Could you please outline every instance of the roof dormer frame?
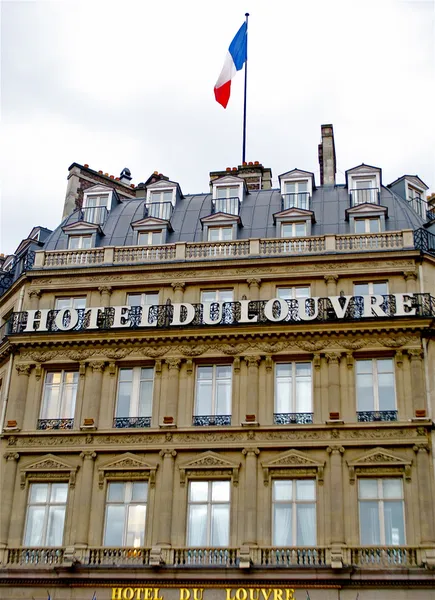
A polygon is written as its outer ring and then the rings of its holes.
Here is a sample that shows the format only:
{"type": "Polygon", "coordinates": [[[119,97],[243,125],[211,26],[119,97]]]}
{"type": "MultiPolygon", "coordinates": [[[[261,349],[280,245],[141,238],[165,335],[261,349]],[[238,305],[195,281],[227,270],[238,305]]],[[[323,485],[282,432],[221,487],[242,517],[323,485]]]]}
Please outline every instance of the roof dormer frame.
{"type": "Polygon", "coordinates": [[[355,189],[356,185],[356,181],[370,180],[375,182],[374,188],[381,190],[382,186],[382,169],[378,167],[372,166],[363,163],[359,165],[350,169],[345,172],[346,184],[347,190],[355,189]]]}
{"type": "Polygon", "coordinates": [[[233,197],[238,197],[241,203],[243,202],[244,196],[248,194],[248,190],[246,182],[244,179],[237,176],[231,175],[226,175],[212,180],[212,199],[216,201],[217,197],[218,188],[238,187],[238,194],[233,197]]]}
{"type": "Polygon", "coordinates": [[[83,198],[82,208],[88,208],[88,202],[90,198],[95,197],[103,196],[107,195],[107,203],[99,206],[104,206],[109,212],[113,207],[115,202],[117,205],[120,201],[119,196],[113,188],[101,184],[97,184],[88,188],[84,191],[83,198]]]}
{"type": "Polygon", "coordinates": [[[172,193],[171,202],[173,207],[175,207],[177,196],[182,199],[183,197],[180,186],[177,182],[170,181],[165,179],[160,180],[146,186],[146,203],[147,205],[151,203],[152,192],[162,192],[171,191],[172,193]]]}
{"type": "Polygon", "coordinates": [[[309,220],[312,224],[316,223],[315,216],[313,211],[293,207],[273,214],[273,218],[274,224],[278,224],[278,222],[284,222],[293,221],[291,222],[300,221],[305,221],[309,220]]]}
{"type": "Polygon", "coordinates": [[[314,190],[316,189],[315,184],[315,180],[314,173],[299,169],[295,168],[278,176],[279,181],[280,185],[281,194],[285,195],[285,183],[292,182],[305,181],[308,183],[307,190],[311,198],[314,190]]]}
{"type": "Polygon", "coordinates": [[[130,224],[133,230],[133,244],[136,245],[138,244],[139,234],[142,233],[154,231],[161,231],[162,235],[162,244],[166,243],[167,235],[168,232],[173,232],[173,229],[171,225],[170,221],[162,219],[155,217],[146,217],[130,224]]]}

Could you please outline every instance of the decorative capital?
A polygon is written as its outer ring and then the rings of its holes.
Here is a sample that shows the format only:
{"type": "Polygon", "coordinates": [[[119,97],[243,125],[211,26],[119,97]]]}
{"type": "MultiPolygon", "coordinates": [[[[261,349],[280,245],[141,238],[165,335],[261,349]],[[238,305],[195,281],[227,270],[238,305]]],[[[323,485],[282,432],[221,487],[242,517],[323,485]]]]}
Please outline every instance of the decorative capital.
{"type": "Polygon", "coordinates": [[[339,278],[338,275],[332,274],[326,274],[325,276],[324,274],[324,279],[327,284],[330,283],[335,283],[337,282],[339,278]]]}
{"type": "Polygon", "coordinates": [[[408,349],[407,352],[410,359],[412,361],[416,360],[417,361],[421,361],[423,357],[423,351],[420,349],[416,349],[408,349]]]}
{"type": "Polygon", "coordinates": [[[354,360],[353,353],[351,352],[347,352],[346,355],[346,363],[348,368],[351,369],[353,368],[354,364],[354,360]]]}
{"type": "Polygon", "coordinates": [[[191,359],[187,359],[189,360],[186,360],[186,371],[188,375],[192,375],[193,371],[193,362],[191,359]]]}
{"type": "Polygon", "coordinates": [[[405,281],[407,281],[411,280],[416,281],[417,279],[417,275],[416,271],[404,271],[403,274],[405,281]]]}
{"type": "Polygon", "coordinates": [[[402,367],[403,363],[403,353],[401,350],[397,350],[395,354],[396,365],[400,368],[402,367]]]}
{"type": "Polygon", "coordinates": [[[34,365],[30,363],[20,363],[15,365],[15,368],[19,376],[20,375],[30,376],[31,369],[35,366],[34,365]]]}
{"type": "Polygon", "coordinates": [[[251,356],[246,356],[244,359],[248,367],[258,367],[261,361],[261,356],[255,355],[251,356]]]}
{"type": "Polygon", "coordinates": [[[163,458],[173,459],[176,457],[177,453],[175,450],[166,449],[162,449],[159,453],[159,455],[163,458]]]}
{"type": "Polygon", "coordinates": [[[28,295],[30,299],[35,298],[40,298],[42,293],[40,289],[31,289],[28,291],[28,295]]]}
{"type": "Polygon", "coordinates": [[[327,453],[333,455],[340,455],[344,454],[345,450],[344,447],[336,445],[332,445],[334,446],[329,446],[327,449],[327,453]]]}
{"type": "Polygon", "coordinates": [[[325,356],[329,364],[334,364],[338,365],[341,357],[341,353],[337,352],[328,352],[330,353],[325,353],[325,356]]]}
{"type": "Polygon", "coordinates": [[[257,456],[260,454],[260,450],[257,448],[246,448],[242,450],[242,454],[246,456],[257,456]]]}
{"type": "Polygon", "coordinates": [[[162,370],[162,363],[161,359],[156,359],[155,362],[155,372],[160,375],[162,370]]]}
{"type": "Polygon", "coordinates": [[[267,356],[266,355],[265,360],[266,371],[272,371],[273,367],[273,361],[271,357],[272,356],[267,356]]]}
{"type": "Polygon", "coordinates": [[[247,281],[249,287],[260,287],[261,283],[261,279],[259,278],[249,278],[245,281],[247,281]]]}
{"type": "Polygon", "coordinates": [[[313,360],[314,369],[319,370],[321,366],[321,357],[320,353],[314,353],[313,360]]]}
{"type": "Polygon", "coordinates": [[[181,360],[180,358],[167,358],[166,357],[165,362],[168,366],[169,370],[180,370],[181,360]]]}
{"type": "Polygon", "coordinates": [[[184,292],[186,284],[184,281],[176,281],[171,283],[171,287],[175,290],[173,291],[180,291],[184,292]]]}
{"type": "Polygon", "coordinates": [[[103,361],[92,361],[88,363],[88,365],[92,370],[95,374],[95,372],[100,372],[101,374],[104,370],[105,366],[106,363],[103,361]]]}
{"type": "Polygon", "coordinates": [[[8,461],[18,461],[19,457],[20,457],[19,453],[11,452],[7,452],[2,456],[8,461]]]}
{"type": "Polygon", "coordinates": [[[110,362],[108,367],[109,375],[113,377],[116,373],[116,363],[114,362],[110,362]]]}
{"type": "Polygon", "coordinates": [[[88,450],[87,451],[83,451],[80,453],[80,457],[84,460],[93,460],[95,459],[97,455],[96,452],[88,450]]]}
{"type": "Polygon", "coordinates": [[[113,290],[112,286],[99,286],[98,289],[101,295],[106,294],[111,295],[113,290]]]}
{"type": "Polygon", "coordinates": [[[239,357],[235,357],[233,361],[233,367],[234,373],[240,373],[241,361],[239,357]]]}
{"type": "Polygon", "coordinates": [[[430,453],[430,449],[428,444],[426,443],[421,443],[413,446],[413,450],[416,454],[426,452],[426,453],[430,453]]]}

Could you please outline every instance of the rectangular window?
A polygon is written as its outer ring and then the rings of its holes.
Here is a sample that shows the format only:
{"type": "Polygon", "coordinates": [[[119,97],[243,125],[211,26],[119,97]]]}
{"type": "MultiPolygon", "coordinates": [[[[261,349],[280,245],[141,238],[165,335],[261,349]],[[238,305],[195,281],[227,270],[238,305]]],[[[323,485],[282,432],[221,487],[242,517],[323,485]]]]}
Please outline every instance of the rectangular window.
{"type": "MultiPolygon", "coordinates": [[[[142,231],[138,233],[137,244],[142,246],[145,245],[161,245],[163,238],[162,230],[158,230],[156,231],[148,231],[144,232],[142,231]]],[[[158,214],[153,216],[159,216],[158,214]]],[[[159,217],[162,218],[164,217],[159,217]]]]}
{"type": "Polygon", "coordinates": [[[373,295],[388,295],[388,281],[378,281],[376,282],[372,282],[354,283],[354,296],[373,295]]]}
{"type": "Polygon", "coordinates": [[[150,196],[150,203],[172,203],[173,197],[173,190],[154,190],[156,191],[151,191],[150,196]]]}
{"type": "Polygon", "coordinates": [[[91,223],[101,224],[105,222],[108,211],[109,194],[105,194],[103,195],[92,195],[85,197],[83,208],[83,213],[84,221],[91,223]]]}
{"type": "Polygon", "coordinates": [[[282,547],[303,546],[316,546],[316,489],[315,480],[309,479],[289,480],[274,480],[272,489],[273,521],[273,545],[282,547]]]}
{"type": "Polygon", "coordinates": [[[309,209],[309,202],[308,181],[294,181],[290,182],[285,182],[284,187],[283,210],[286,210],[294,207],[307,210],[309,209]]]}
{"type": "Polygon", "coordinates": [[[405,544],[405,529],[403,491],[402,479],[394,478],[364,479],[358,481],[360,540],[362,545],[392,546],[405,544]]]}
{"type": "Polygon", "coordinates": [[[275,424],[286,424],[295,423],[304,424],[313,422],[312,403],[312,370],[311,363],[307,362],[293,362],[289,363],[278,363],[275,367],[275,407],[274,420],[275,424]]]}
{"type": "Polygon", "coordinates": [[[24,539],[24,546],[61,546],[63,542],[63,536],[68,490],[68,483],[34,483],[29,485],[29,491],[26,521],[24,539]]]}
{"type": "Polygon", "coordinates": [[[307,235],[307,226],[306,222],[294,222],[290,223],[283,223],[281,227],[281,237],[285,238],[294,237],[303,237],[307,235]]]}
{"type": "Polygon", "coordinates": [[[356,367],[357,406],[358,416],[358,421],[393,421],[397,420],[396,398],[395,391],[395,383],[394,362],[392,358],[387,358],[383,359],[376,359],[356,360],[356,367]]]}
{"type": "Polygon", "coordinates": [[[103,545],[107,547],[130,547],[137,548],[145,546],[145,532],[148,486],[148,482],[109,482],[107,488],[107,495],[105,519],[104,541],[103,545]]]}
{"type": "Polygon", "coordinates": [[[201,303],[226,302],[233,302],[233,289],[215,289],[211,290],[201,290],[201,303]]]}
{"type": "Polygon", "coordinates": [[[379,233],[381,229],[380,228],[380,218],[367,218],[363,219],[359,218],[354,219],[355,229],[355,234],[379,233]]]}
{"type": "Polygon", "coordinates": [[[69,236],[68,243],[68,249],[76,250],[81,249],[91,249],[92,237],[91,235],[84,235],[82,236],[69,236]]]}
{"type": "Polygon", "coordinates": [[[233,238],[233,227],[208,227],[208,241],[212,242],[216,242],[231,241],[233,238]]]}
{"type": "Polygon", "coordinates": [[[145,293],[127,293],[127,305],[131,307],[151,305],[159,305],[159,296],[158,292],[149,292],[145,293]]]}
{"type": "Polygon", "coordinates": [[[239,186],[216,186],[216,198],[220,199],[229,198],[235,198],[239,196],[239,192],[240,188],[239,186]]]}
{"type": "Polygon", "coordinates": [[[74,421],[74,416],[78,383],[78,372],[74,371],[63,371],[47,372],[45,376],[42,405],[41,406],[40,418],[38,422],[38,429],[72,429],[74,421]]]}
{"type": "Polygon", "coordinates": [[[230,481],[193,481],[189,483],[187,545],[191,547],[224,547],[229,545],[230,509],[230,481]]]}
{"type": "Polygon", "coordinates": [[[193,422],[194,425],[231,425],[231,419],[232,379],[232,367],[229,365],[214,365],[210,366],[198,366],[196,372],[196,388],[195,411],[193,422]]]}
{"type": "Polygon", "coordinates": [[[80,309],[86,308],[86,296],[82,296],[78,297],[60,297],[56,298],[55,303],[55,309],[57,310],[69,308],[80,309]]]}
{"type": "Polygon", "coordinates": [[[132,368],[122,368],[119,370],[116,413],[114,420],[114,427],[120,428],[131,427],[150,427],[151,423],[152,409],[153,391],[154,369],[150,367],[136,367],[132,368]]]}
{"type": "Polygon", "coordinates": [[[287,287],[277,288],[276,293],[276,297],[286,301],[289,306],[289,313],[285,320],[287,321],[292,320],[300,320],[298,309],[298,300],[301,305],[302,309],[304,307],[303,304],[304,301],[311,296],[310,286],[295,286],[291,287],[287,287]]]}
{"type": "Polygon", "coordinates": [[[357,179],[353,181],[354,189],[351,190],[353,201],[353,206],[362,204],[366,203],[373,204],[378,204],[378,197],[377,192],[379,191],[375,187],[375,179],[369,178],[371,179],[357,179]]]}

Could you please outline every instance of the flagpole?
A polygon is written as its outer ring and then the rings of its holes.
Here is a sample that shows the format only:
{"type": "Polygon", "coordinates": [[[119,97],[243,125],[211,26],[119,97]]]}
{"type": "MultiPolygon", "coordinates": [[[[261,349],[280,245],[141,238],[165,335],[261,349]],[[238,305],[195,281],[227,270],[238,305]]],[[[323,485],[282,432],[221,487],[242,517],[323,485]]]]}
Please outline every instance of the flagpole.
{"type": "MultiPolygon", "coordinates": [[[[244,98],[243,121],[243,137],[242,158],[242,166],[246,161],[246,118],[247,96],[247,50],[246,52],[245,70],[244,77],[244,98]]],[[[248,26],[248,21],[249,13],[245,13],[246,21],[246,40],[247,42],[248,26]]]]}

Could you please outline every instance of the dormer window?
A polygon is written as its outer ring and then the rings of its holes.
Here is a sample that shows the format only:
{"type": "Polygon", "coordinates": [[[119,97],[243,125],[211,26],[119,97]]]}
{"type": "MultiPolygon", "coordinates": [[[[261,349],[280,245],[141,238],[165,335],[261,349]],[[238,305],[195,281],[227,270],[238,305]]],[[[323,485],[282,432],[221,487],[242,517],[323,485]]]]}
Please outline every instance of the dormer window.
{"type": "Polygon", "coordinates": [[[137,245],[141,246],[152,245],[161,245],[163,242],[163,230],[157,230],[153,231],[137,231],[137,245]]]}
{"type": "Polygon", "coordinates": [[[162,203],[166,202],[169,203],[173,203],[174,197],[174,189],[168,190],[154,190],[150,191],[149,203],[162,203]]]}
{"type": "Polygon", "coordinates": [[[221,213],[231,215],[239,216],[241,207],[243,203],[246,186],[244,180],[239,177],[231,175],[227,175],[211,181],[212,190],[211,214],[221,213]]]}
{"type": "Polygon", "coordinates": [[[231,227],[208,227],[208,241],[212,242],[229,241],[233,239],[233,229],[232,225],[231,227]]]}
{"type": "Polygon", "coordinates": [[[290,181],[284,182],[283,207],[282,209],[285,210],[289,208],[299,208],[307,210],[309,209],[310,194],[308,190],[308,179],[303,181],[290,181]]]}
{"type": "Polygon", "coordinates": [[[381,221],[379,217],[375,217],[373,218],[355,218],[354,220],[355,234],[378,233],[381,231],[381,221]]]}
{"type": "Polygon", "coordinates": [[[380,205],[380,191],[382,186],[381,177],[381,169],[363,164],[350,170],[346,171],[346,178],[347,186],[349,191],[350,207],[358,206],[363,204],[380,205]]]}
{"type": "Polygon", "coordinates": [[[294,237],[305,237],[307,234],[307,221],[299,221],[301,222],[281,223],[281,237],[285,238],[294,237]]]}
{"type": "Polygon", "coordinates": [[[100,185],[96,185],[87,189],[84,194],[83,203],[81,211],[81,220],[90,223],[101,225],[105,222],[112,206],[115,197],[119,201],[115,191],[106,186],[100,185]]]}
{"type": "Polygon", "coordinates": [[[407,197],[413,208],[418,215],[425,218],[425,211],[426,209],[422,191],[412,186],[408,183],[407,197]]]}
{"type": "Polygon", "coordinates": [[[73,250],[90,249],[92,246],[92,235],[70,235],[68,241],[68,249],[73,250]]]}
{"type": "Polygon", "coordinates": [[[176,203],[177,193],[178,188],[178,194],[181,198],[181,193],[176,183],[170,182],[167,180],[162,180],[151,184],[147,188],[147,194],[144,215],[145,218],[155,218],[170,221],[176,203]]]}

